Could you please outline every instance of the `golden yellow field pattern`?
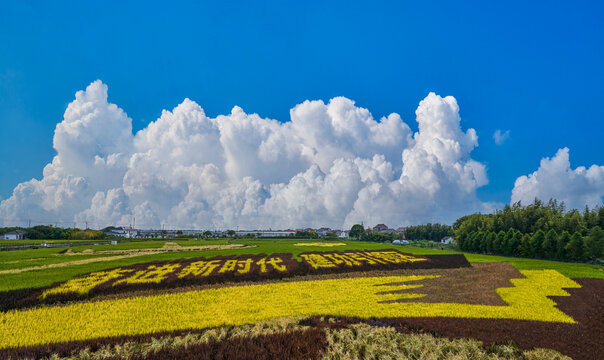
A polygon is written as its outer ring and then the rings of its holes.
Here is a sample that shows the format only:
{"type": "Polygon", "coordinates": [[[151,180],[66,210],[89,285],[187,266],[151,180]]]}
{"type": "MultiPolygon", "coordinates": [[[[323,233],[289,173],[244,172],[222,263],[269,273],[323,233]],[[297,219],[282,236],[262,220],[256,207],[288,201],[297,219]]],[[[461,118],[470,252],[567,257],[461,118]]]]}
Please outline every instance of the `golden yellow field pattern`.
{"type": "Polygon", "coordinates": [[[446,303],[383,303],[391,300],[417,298],[421,301],[422,280],[436,277],[431,275],[408,276],[367,277],[261,284],[210,289],[180,293],[72,304],[63,306],[10,311],[0,314],[0,348],[24,346],[107,337],[220,326],[250,323],[277,317],[304,315],[336,315],[367,318],[372,317],[454,317],[514,319],[574,323],[573,319],[556,308],[554,302],[546,296],[569,296],[562,288],[579,288],[578,284],[553,270],[529,270],[521,272],[526,278],[512,280],[514,286],[496,290],[508,306],[475,305],[446,303]],[[384,293],[406,289],[405,293],[384,293]]]}

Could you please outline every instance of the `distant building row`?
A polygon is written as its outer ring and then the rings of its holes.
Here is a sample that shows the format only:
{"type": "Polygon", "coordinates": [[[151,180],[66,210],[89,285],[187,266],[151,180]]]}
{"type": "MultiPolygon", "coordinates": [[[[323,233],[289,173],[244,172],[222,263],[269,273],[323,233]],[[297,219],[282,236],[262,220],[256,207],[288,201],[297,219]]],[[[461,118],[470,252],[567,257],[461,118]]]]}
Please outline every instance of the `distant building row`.
{"type": "MultiPolygon", "coordinates": [[[[123,227],[118,227],[106,232],[107,235],[125,238],[161,238],[183,236],[197,236],[202,237],[208,234],[208,231],[198,230],[146,230],[123,227]]],[[[347,238],[349,235],[349,231],[335,230],[328,228],[321,228],[317,229],[309,228],[304,229],[290,230],[251,230],[235,231],[235,235],[242,237],[250,236],[265,237],[287,237],[294,236],[298,231],[303,232],[315,232],[320,236],[325,236],[331,233],[340,238],[347,238]]],[[[396,229],[390,228],[384,224],[378,224],[372,228],[366,230],[382,233],[391,233],[402,234],[404,239],[404,233],[407,227],[400,227],[396,229]]],[[[25,238],[26,231],[20,230],[16,230],[1,235],[0,238],[6,240],[20,240],[25,238]]],[[[219,237],[228,236],[228,231],[210,231],[212,237],[219,237]]],[[[454,239],[449,236],[442,239],[441,242],[446,243],[450,243],[454,239]]]]}
{"type": "Polygon", "coordinates": [[[26,232],[22,230],[16,230],[14,231],[8,232],[2,235],[1,234],[1,239],[8,240],[20,240],[25,239],[25,236],[26,232]]]}
{"type": "MultiPolygon", "coordinates": [[[[188,230],[146,230],[123,227],[119,227],[106,231],[106,235],[125,238],[159,238],[183,236],[197,236],[202,237],[208,235],[209,231],[211,237],[218,237],[229,236],[228,231],[188,230]]],[[[287,237],[294,236],[298,231],[311,232],[315,232],[320,236],[324,236],[331,233],[338,237],[344,238],[348,236],[349,231],[335,230],[328,228],[313,229],[311,228],[304,229],[272,230],[247,230],[235,231],[235,235],[242,237],[252,236],[263,237],[287,237]]]]}
{"type": "Polygon", "coordinates": [[[390,228],[384,224],[376,224],[378,225],[374,226],[371,230],[375,232],[384,233],[389,233],[404,234],[404,233],[407,228],[405,227],[399,227],[395,229],[390,228]]]}

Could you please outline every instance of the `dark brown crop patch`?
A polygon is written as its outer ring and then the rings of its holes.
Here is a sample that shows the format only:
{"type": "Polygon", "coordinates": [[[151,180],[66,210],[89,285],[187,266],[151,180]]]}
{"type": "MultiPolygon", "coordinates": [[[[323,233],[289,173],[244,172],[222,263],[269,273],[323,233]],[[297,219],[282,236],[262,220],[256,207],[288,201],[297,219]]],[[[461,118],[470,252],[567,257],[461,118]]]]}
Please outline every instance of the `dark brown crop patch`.
{"type": "Polygon", "coordinates": [[[368,319],[333,317],[313,317],[303,320],[300,325],[315,327],[341,328],[360,322],[375,326],[391,326],[403,333],[430,333],[436,336],[451,338],[472,338],[482,341],[486,346],[501,343],[512,342],[521,349],[544,348],[553,349],[576,360],[601,360],[604,353],[604,302],[601,297],[604,292],[604,279],[573,279],[583,287],[567,289],[571,296],[552,297],[559,309],[574,318],[578,323],[572,324],[533,321],[498,319],[438,318],[380,318],[368,319]]]}
{"type": "Polygon", "coordinates": [[[84,275],[62,283],[58,283],[44,289],[19,290],[0,293],[0,311],[73,301],[93,299],[100,296],[158,289],[159,290],[181,288],[199,285],[257,281],[288,278],[296,276],[378,270],[417,269],[441,269],[467,267],[471,266],[463,254],[448,255],[431,255],[417,256],[403,253],[393,249],[375,250],[376,251],[310,252],[299,254],[304,261],[300,262],[294,259],[292,253],[285,253],[230,256],[219,256],[208,258],[181,259],[172,261],[159,261],[143,263],[111,269],[84,275]],[[334,265],[328,268],[313,266],[307,259],[316,259],[322,256],[334,265]],[[87,283],[94,284],[91,288],[81,293],[74,291],[77,287],[87,283]],[[122,271],[112,278],[108,273],[118,270],[122,271]]]}
{"type": "MultiPolygon", "coordinates": [[[[128,356],[129,360],[172,359],[291,359],[317,359],[324,351],[327,345],[327,341],[325,335],[320,328],[307,328],[269,334],[262,334],[254,336],[231,337],[221,340],[211,338],[206,343],[196,343],[185,346],[162,348],[158,351],[128,356]]],[[[32,347],[12,348],[0,350],[0,359],[33,359],[48,358],[53,356],[64,357],[71,357],[79,351],[86,349],[91,353],[98,352],[102,347],[113,346],[123,346],[128,343],[139,344],[152,341],[161,337],[170,336],[175,337],[202,333],[204,330],[184,330],[180,331],[141,335],[42,345],[32,347]]],[[[104,359],[123,359],[123,356],[104,359]]]]}

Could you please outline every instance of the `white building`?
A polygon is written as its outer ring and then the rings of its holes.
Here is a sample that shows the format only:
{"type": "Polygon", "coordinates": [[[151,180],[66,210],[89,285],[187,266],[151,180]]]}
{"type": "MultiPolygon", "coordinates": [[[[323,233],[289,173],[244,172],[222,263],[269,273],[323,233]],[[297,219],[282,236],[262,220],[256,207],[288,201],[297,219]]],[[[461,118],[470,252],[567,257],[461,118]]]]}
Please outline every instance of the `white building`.
{"type": "Polygon", "coordinates": [[[322,228],[321,228],[316,231],[319,236],[324,236],[328,233],[333,231],[329,228],[324,228],[326,227],[322,228]]]}
{"type": "Polygon", "coordinates": [[[16,230],[4,234],[2,235],[2,239],[7,240],[20,240],[25,239],[25,236],[26,232],[22,230],[16,230]]]}
{"type": "Polygon", "coordinates": [[[441,242],[445,244],[449,244],[453,242],[454,240],[454,238],[450,236],[447,236],[442,239],[441,238],[441,242]]]}
{"type": "Polygon", "coordinates": [[[293,230],[276,231],[268,230],[243,230],[241,231],[236,231],[236,235],[240,237],[244,237],[252,235],[260,237],[287,237],[295,235],[295,231],[293,230]]]}
{"type": "Polygon", "coordinates": [[[128,238],[133,238],[137,237],[138,233],[138,230],[130,228],[125,228],[119,227],[106,232],[107,236],[108,235],[119,237],[128,238]]]}

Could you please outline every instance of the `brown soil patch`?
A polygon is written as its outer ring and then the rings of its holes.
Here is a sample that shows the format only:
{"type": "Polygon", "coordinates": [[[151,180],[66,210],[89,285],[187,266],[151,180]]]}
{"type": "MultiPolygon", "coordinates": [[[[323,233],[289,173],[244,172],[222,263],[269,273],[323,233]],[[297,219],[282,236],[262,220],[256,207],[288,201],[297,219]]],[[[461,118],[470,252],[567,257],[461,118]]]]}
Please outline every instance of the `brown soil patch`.
{"type": "Polygon", "coordinates": [[[603,358],[604,350],[604,286],[604,279],[572,279],[580,284],[582,288],[566,289],[572,296],[558,297],[552,297],[560,310],[574,318],[578,323],[572,324],[540,322],[519,320],[494,319],[432,318],[357,319],[332,317],[330,322],[318,317],[314,317],[304,321],[302,325],[331,327],[333,328],[344,327],[356,322],[363,322],[379,326],[391,326],[404,333],[426,332],[450,338],[472,338],[483,341],[487,345],[495,343],[514,342],[520,349],[545,348],[554,349],[577,360],[598,360],[603,358]]]}
{"type": "Polygon", "coordinates": [[[394,300],[398,302],[417,302],[438,303],[445,302],[450,303],[496,305],[507,305],[496,292],[496,288],[511,287],[510,278],[525,278],[512,264],[504,263],[475,263],[472,268],[466,268],[439,270],[418,270],[413,273],[419,275],[427,274],[442,275],[441,277],[424,280],[419,283],[425,285],[419,289],[394,291],[389,293],[419,293],[428,295],[421,298],[394,300]]]}
{"type": "Polygon", "coordinates": [[[75,252],[70,248],[68,249],[53,255],[57,256],[61,256],[66,255],[66,256],[79,255],[88,255],[93,254],[95,253],[93,249],[86,249],[80,252],[75,252]]]}

